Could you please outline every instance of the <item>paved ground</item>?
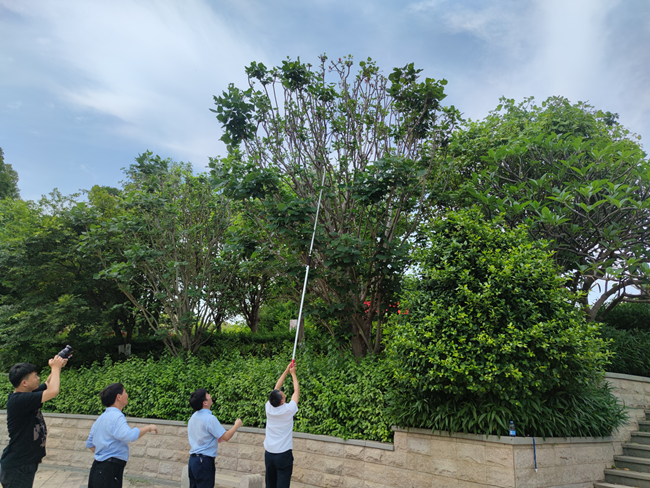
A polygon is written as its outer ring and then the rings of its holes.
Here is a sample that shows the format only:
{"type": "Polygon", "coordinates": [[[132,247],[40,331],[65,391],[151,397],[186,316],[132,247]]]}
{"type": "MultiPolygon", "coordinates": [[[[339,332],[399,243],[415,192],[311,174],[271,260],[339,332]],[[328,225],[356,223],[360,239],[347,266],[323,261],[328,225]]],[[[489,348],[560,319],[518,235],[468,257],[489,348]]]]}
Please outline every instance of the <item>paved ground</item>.
{"type": "MultiPolygon", "coordinates": [[[[41,465],[37,472],[33,488],[86,488],[88,479],[88,473],[83,471],[60,468],[45,467],[41,465]]],[[[123,488],[169,488],[170,485],[162,485],[154,484],[145,481],[129,480],[124,478],[123,488]]],[[[180,481],[178,485],[180,488],[180,481]]]]}

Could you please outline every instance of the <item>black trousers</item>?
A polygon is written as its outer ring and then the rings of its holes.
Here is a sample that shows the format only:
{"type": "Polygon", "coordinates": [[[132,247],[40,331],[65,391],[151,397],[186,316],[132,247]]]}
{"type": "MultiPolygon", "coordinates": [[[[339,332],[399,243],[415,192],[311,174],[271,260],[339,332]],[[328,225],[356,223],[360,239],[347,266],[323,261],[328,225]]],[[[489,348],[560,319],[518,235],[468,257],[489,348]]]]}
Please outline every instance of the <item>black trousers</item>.
{"type": "Polygon", "coordinates": [[[265,458],[266,474],[265,478],[266,482],[266,488],[289,488],[293,469],[293,460],[292,449],[281,453],[276,454],[265,451],[265,458]]]}
{"type": "Polygon", "coordinates": [[[190,483],[190,488],[214,488],[215,484],[215,458],[196,454],[191,454],[188,463],[188,472],[190,483]]]}
{"type": "Polygon", "coordinates": [[[34,481],[36,472],[38,468],[38,463],[6,468],[0,468],[0,482],[3,488],[32,488],[34,481]]]}
{"type": "Polygon", "coordinates": [[[113,458],[112,459],[100,462],[95,460],[92,465],[89,476],[88,488],[122,488],[123,482],[123,474],[126,461],[113,458]]]}

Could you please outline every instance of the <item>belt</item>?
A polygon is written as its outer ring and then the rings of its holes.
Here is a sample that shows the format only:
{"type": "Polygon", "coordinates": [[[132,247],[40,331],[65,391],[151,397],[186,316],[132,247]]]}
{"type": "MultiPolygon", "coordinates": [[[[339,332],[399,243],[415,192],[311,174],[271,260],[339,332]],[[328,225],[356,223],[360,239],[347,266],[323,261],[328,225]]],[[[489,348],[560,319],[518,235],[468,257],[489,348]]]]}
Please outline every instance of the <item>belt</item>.
{"type": "Polygon", "coordinates": [[[197,457],[210,459],[214,459],[214,457],[208,456],[207,455],[192,453],[194,454],[190,454],[190,457],[197,457]]]}
{"type": "Polygon", "coordinates": [[[107,462],[117,464],[121,466],[125,466],[127,463],[127,461],[118,458],[112,457],[102,461],[95,461],[99,463],[107,462]]]}

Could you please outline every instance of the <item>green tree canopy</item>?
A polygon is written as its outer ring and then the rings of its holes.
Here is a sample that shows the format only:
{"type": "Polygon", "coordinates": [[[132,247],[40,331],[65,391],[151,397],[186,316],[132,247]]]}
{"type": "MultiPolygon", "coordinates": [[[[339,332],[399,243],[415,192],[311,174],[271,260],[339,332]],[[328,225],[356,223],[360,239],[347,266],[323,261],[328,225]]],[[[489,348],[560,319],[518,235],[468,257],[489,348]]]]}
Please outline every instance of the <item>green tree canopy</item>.
{"type": "Polygon", "coordinates": [[[330,61],[323,54],[317,67],[291,59],[270,70],[260,63],[253,63],[246,69],[250,86],[243,90],[232,85],[215,100],[217,117],[224,127],[223,141],[228,145],[229,156],[211,161],[215,184],[228,195],[243,202],[248,216],[265,234],[265,238],[293,286],[288,287],[296,301],[300,297],[319,191],[324,187],[309,284],[308,313],[335,335],[349,340],[356,356],[379,351],[383,318],[395,296],[408,261],[412,240],[420,221],[436,210],[426,186],[437,174],[434,156],[455,124],[458,112],[442,106],[446,81],[422,78],[412,64],[396,69],[386,78],[372,60],[361,61],[355,74],[351,57],[330,61]]]}
{"type": "Polygon", "coordinates": [[[223,252],[228,229],[232,221],[230,204],[223,196],[213,192],[207,175],[193,175],[188,165],[178,164],[147,152],[136,158],[137,163],[126,172],[130,178],[115,205],[119,210],[113,217],[92,227],[84,243],[85,252],[97,256],[104,267],[99,276],[113,279],[174,355],[181,350],[196,352],[207,339],[204,333],[211,327],[219,328],[233,308],[230,287],[234,271],[223,252]]]}
{"type": "Polygon", "coordinates": [[[450,148],[459,188],[457,205],[480,203],[487,217],[502,215],[510,225],[527,224],[533,238],[550,240],[556,261],[568,278],[567,286],[574,292],[581,292],[580,300],[591,319],[603,316],[621,301],[648,300],[650,248],[650,165],[635,136],[616,122],[617,114],[599,112],[585,103],[571,104],[564,98],[552,97],[537,107],[530,98],[519,104],[505,99],[484,121],[472,122],[455,134],[450,148]],[[590,306],[587,301],[587,293],[594,290],[601,292],[600,298],[590,306]]]}
{"type": "Polygon", "coordinates": [[[427,245],[417,253],[418,270],[402,301],[409,314],[397,316],[388,330],[387,353],[396,384],[391,409],[399,425],[487,434],[507,434],[509,420],[515,420],[518,431],[525,435],[562,436],[606,436],[622,422],[622,410],[605,386],[598,386],[608,355],[597,324],[589,323],[579,308],[575,307],[545,243],[531,241],[524,226],[511,229],[500,219],[484,222],[479,210],[448,214],[427,229],[427,245]]]}
{"type": "Polygon", "coordinates": [[[17,185],[18,179],[18,174],[12,167],[12,166],[4,161],[4,154],[2,148],[0,148],[0,199],[8,198],[13,199],[19,198],[19,190],[17,185]]]}

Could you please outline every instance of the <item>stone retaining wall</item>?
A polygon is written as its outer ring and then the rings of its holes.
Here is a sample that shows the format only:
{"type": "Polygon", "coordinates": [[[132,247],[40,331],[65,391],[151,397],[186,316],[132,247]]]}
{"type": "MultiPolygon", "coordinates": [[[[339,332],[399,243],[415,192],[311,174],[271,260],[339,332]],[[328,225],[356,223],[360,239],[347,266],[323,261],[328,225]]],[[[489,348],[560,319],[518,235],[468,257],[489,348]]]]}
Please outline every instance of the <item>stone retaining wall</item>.
{"type": "MultiPolygon", "coordinates": [[[[294,432],[294,488],[377,488],[381,487],[410,488],[592,488],[592,482],[604,478],[604,469],[613,465],[613,455],[621,451],[620,442],[629,439],[629,431],[637,429],[637,420],[648,406],[646,399],[650,398],[650,379],[620,375],[608,374],[607,379],[616,395],[631,408],[631,425],[617,432],[614,437],[599,439],[588,438],[548,439],[535,438],[538,470],[534,469],[532,438],[483,436],[460,434],[452,436],[419,429],[396,429],[393,444],[343,439],[294,432]]],[[[184,422],[128,418],[129,425],[136,427],[156,422],[160,434],[148,434],[131,445],[126,473],[138,477],[180,482],[181,468],[187,463],[189,446],[184,422]]],[[[92,463],[92,453],[85,448],[85,441],[96,416],[57,414],[46,413],[48,435],[46,464],[89,468],[92,463]]],[[[263,429],[242,427],[230,442],[220,444],[216,467],[225,474],[264,473],[263,429]]],[[[6,412],[0,412],[0,447],[7,445],[6,412]]]]}

